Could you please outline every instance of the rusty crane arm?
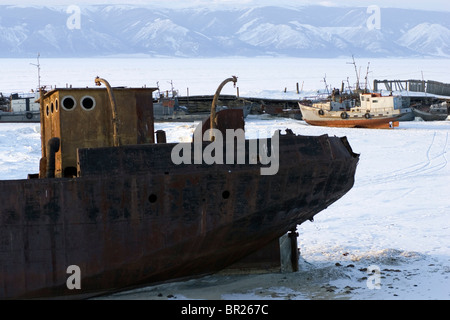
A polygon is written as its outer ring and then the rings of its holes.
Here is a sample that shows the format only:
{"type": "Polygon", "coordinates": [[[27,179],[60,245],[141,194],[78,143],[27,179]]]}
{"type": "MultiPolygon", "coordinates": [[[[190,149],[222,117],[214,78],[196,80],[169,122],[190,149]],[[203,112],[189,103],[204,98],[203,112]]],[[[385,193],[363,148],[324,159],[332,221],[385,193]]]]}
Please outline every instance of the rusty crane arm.
{"type": "Polygon", "coordinates": [[[112,112],[113,132],[114,146],[121,146],[119,133],[118,131],[119,121],[117,114],[117,109],[114,94],[110,85],[105,79],[99,78],[98,75],[95,79],[95,85],[100,86],[102,82],[106,87],[110,101],[112,112]]]}
{"type": "MultiPolygon", "coordinates": [[[[210,119],[210,129],[215,129],[216,127],[216,104],[222,89],[228,82],[233,82],[235,87],[236,85],[237,79],[236,75],[226,79],[221,83],[217,89],[212,101],[210,119]]],[[[214,142],[214,137],[213,130],[210,130],[210,140],[214,142]]]]}

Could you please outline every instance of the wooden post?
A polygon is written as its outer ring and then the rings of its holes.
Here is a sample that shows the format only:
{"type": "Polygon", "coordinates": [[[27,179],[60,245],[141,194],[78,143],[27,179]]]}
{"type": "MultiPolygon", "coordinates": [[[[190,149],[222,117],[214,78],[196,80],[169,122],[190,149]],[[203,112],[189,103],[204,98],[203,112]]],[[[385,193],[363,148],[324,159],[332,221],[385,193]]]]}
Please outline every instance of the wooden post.
{"type": "Polygon", "coordinates": [[[189,109],[189,89],[187,86],[187,106],[189,109]]]}
{"type": "Polygon", "coordinates": [[[294,229],[287,233],[290,240],[291,252],[291,260],[292,268],[293,272],[297,272],[299,269],[298,261],[299,257],[299,253],[298,249],[297,238],[299,234],[296,231],[296,229],[294,229]]]}
{"type": "Polygon", "coordinates": [[[164,130],[157,130],[156,133],[157,143],[167,143],[166,136],[166,134],[164,130]]]}

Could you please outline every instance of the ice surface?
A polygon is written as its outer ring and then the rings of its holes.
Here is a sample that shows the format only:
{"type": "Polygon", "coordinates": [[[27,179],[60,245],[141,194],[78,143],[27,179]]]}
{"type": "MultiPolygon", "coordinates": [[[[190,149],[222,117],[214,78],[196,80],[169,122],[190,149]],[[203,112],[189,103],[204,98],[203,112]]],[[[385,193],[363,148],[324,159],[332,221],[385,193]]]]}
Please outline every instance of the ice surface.
{"type": "MultiPolygon", "coordinates": [[[[313,127],[298,120],[251,115],[245,120],[246,137],[268,137],[275,130],[289,128],[297,134],[346,136],[355,153],[361,154],[354,187],[341,199],[315,216],[314,222],[306,222],[298,227],[301,258],[299,272],[286,274],[270,274],[243,276],[215,275],[193,280],[149,287],[140,290],[109,296],[109,299],[236,299],[450,299],[450,203],[449,196],[450,166],[448,162],[450,121],[427,122],[421,121],[401,122],[399,127],[391,130],[313,127]],[[380,269],[380,289],[370,289],[374,274],[367,271],[372,265],[380,269]]],[[[68,81],[77,86],[92,86],[96,75],[106,78],[114,85],[150,85],[157,80],[169,89],[171,79],[179,89],[188,86],[196,93],[213,94],[221,81],[233,74],[239,76],[238,85],[248,95],[284,96],[283,87],[290,86],[289,96],[296,97],[293,87],[296,81],[305,80],[305,86],[312,92],[322,86],[320,79],[325,72],[331,84],[352,76],[352,66],[345,65],[348,60],[290,59],[285,60],[257,59],[248,60],[222,59],[214,61],[167,59],[138,59],[129,61],[104,59],[93,64],[87,59],[84,67],[80,60],[57,60],[56,67],[46,60],[42,79],[59,86],[68,81]]],[[[40,154],[39,124],[12,124],[0,123],[0,179],[25,179],[28,173],[37,173],[40,154]]],[[[421,70],[433,80],[448,82],[447,74],[441,71],[448,69],[449,61],[419,60],[371,60],[374,78],[418,78],[421,70]]],[[[190,141],[195,123],[157,123],[154,128],[166,130],[168,142],[190,141]]],[[[18,67],[16,81],[10,83],[2,72],[0,86],[2,90],[16,88],[25,83],[30,87],[34,82],[33,69],[26,72],[28,61],[13,60],[12,67],[18,67]]],[[[231,86],[225,88],[229,94],[236,89],[231,86]]],[[[14,79],[10,70],[9,80],[14,79]]]]}

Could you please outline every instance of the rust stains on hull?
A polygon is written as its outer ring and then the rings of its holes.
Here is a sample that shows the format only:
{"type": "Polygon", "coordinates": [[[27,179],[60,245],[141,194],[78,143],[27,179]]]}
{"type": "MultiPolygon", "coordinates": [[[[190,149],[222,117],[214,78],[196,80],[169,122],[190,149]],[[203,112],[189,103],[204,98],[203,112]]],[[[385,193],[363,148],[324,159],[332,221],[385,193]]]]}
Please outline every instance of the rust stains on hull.
{"type": "Polygon", "coordinates": [[[305,122],[311,125],[318,126],[336,127],[357,128],[387,129],[399,126],[398,117],[394,117],[390,118],[380,118],[364,119],[360,119],[352,120],[354,119],[338,120],[305,120],[305,122]]]}
{"type": "Polygon", "coordinates": [[[0,201],[2,209],[0,219],[0,299],[27,298],[75,298],[92,296],[131,287],[218,271],[248,255],[301,224],[343,196],[353,185],[358,156],[352,152],[345,138],[323,136],[317,137],[288,135],[280,135],[280,163],[277,175],[260,176],[261,165],[211,164],[173,165],[170,156],[174,144],[134,145],[78,150],[80,176],[76,178],[53,178],[7,181],[0,181],[0,201]],[[77,265],[81,271],[81,289],[67,289],[68,276],[67,267],[77,265]]]}

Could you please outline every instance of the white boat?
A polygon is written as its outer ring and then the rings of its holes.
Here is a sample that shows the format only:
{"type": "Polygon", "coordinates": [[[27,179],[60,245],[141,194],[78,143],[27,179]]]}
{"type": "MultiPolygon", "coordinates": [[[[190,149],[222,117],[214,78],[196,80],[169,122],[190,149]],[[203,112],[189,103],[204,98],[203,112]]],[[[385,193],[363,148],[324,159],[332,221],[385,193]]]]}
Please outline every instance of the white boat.
{"type": "Polygon", "coordinates": [[[40,104],[35,101],[39,99],[39,92],[33,93],[15,93],[10,95],[9,99],[2,99],[8,104],[3,104],[0,110],[0,122],[40,122],[40,104]]]}
{"type": "Polygon", "coordinates": [[[413,117],[412,108],[403,108],[402,98],[399,96],[383,96],[378,93],[361,93],[359,95],[341,95],[337,92],[332,95],[330,99],[322,102],[318,102],[307,105],[299,102],[299,106],[301,110],[303,119],[309,124],[319,126],[342,127],[381,128],[391,128],[397,126],[399,121],[408,117],[413,117]]]}

